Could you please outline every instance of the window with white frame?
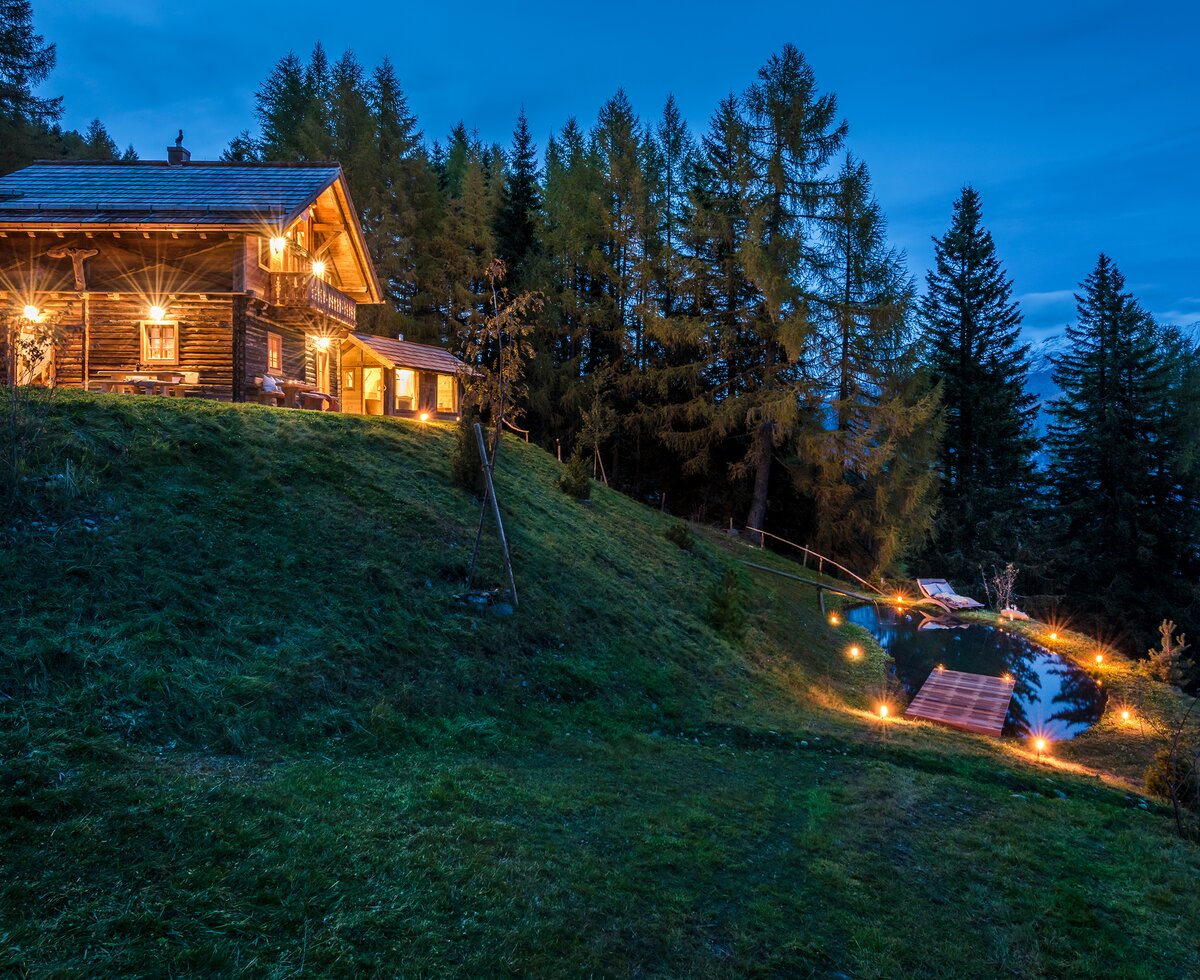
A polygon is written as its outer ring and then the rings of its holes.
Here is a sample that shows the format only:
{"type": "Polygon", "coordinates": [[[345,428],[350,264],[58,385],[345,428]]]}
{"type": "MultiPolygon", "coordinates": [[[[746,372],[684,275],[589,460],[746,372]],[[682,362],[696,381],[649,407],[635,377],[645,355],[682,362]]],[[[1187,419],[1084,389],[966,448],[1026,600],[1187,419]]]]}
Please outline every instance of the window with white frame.
{"type": "Polygon", "coordinates": [[[160,364],[173,365],[178,363],[178,323],[174,321],[141,321],[141,359],[143,364],[160,364]]]}

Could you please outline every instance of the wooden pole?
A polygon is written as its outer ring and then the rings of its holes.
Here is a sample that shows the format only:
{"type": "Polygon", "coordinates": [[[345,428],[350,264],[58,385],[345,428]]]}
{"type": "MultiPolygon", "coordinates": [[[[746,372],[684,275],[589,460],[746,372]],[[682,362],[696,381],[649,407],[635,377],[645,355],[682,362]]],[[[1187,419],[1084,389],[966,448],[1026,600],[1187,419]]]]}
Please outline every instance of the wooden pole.
{"type": "MultiPolygon", "coordinates": [[[[518,598],[510,555],[497,498],[494,489],[492,466],[489,462],[484,464],[484,473],[487,486],[487,494],[491,501],[494,516],[504,559],[509,586],[510,596],[514,609],[518,607],[518,598]]],[[[474,426],[481,458],[487,460],[485,442],[480,423],[476,422],[474,426]]]]}
{"type": "Polygon", "coordinates": [[[82,359],[83,385],[85,391],[90,390],[90,331],[89,298],[85,292],[82,297],[82,333],[83,355],[82,359]]]}

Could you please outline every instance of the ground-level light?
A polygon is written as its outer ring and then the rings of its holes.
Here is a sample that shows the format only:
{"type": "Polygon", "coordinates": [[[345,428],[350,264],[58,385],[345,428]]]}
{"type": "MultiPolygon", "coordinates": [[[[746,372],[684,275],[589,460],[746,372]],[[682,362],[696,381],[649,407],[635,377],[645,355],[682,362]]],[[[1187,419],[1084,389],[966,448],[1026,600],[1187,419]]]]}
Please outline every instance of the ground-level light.
{"type": "Polygon", "coordinates": [[[1103,654],[1096,654],[1095,661],[1098,667],[1103,664],[1104,658],[1103,654]]]}
{"type": "Polygon", "coordinates": [[[860,657],[861,653],[861,649],[857,646],[852,646],[848,648],[848,653],[851,658],[856,658],[860,657]]]}
{"type": "Polygon", "coordinates": [[[1122,721],[1127,723],[1131,720],[1131,715],[1130,711],[1126,709],[1121,711],[1121,717],[1122,721]]]}
{"type": "Polygon", "coordinates": [[[840,623],[840,618],[837,613],[832,613],[829,617],[829,622],[831,626],[838,626],[840,623]]]}
{"type": "Polygon", "coordinates": [[[425,422],[429,420],[430,416],[428,412],[421,412],[419,416],[420,421],[425,422]]]}
{"type": "Polygon", "coordinates": [[[1039,759],[1046,751],[1048,746],[1047,739],[1038,737],[1034,741],[1034,746],[1039,759]]]}
{"type": "Polygon", "coordinates": [[[1049,635],[1050,640],[1055,641],[1059,638],[1057,632],[1051,632],[1049,635]]]}
{"type": "Polygon", "coordinates": [[[885,703],[879,706],[878,711],[879,716],[881,719],[885,719],[888,717],[889,711],[888,707],[885,703]]]}

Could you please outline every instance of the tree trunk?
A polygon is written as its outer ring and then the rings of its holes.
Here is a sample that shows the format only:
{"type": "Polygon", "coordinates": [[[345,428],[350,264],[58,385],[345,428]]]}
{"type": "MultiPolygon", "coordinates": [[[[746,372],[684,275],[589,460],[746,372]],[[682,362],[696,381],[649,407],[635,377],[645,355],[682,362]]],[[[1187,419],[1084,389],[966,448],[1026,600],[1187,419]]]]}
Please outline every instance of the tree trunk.
{"type": "Polygon", "coordinates": [[[747,527],[763,529],[767,504],[770,471],[773,452],[773,436],[774,422],[764,421],[759,426],[754,436],[754,466],[755,474],[752,498],[747,520],[747,527]]]}

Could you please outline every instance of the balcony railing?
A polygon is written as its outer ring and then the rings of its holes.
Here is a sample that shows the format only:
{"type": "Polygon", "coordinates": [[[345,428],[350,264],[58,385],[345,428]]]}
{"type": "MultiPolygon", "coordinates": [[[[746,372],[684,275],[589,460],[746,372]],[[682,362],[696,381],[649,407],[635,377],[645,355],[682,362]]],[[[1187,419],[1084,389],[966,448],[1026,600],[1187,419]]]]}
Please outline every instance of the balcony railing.
{"type": "Polygon", "coordinates": [[[336,288],[309,273],[299,272],[271,273],[269,302],[276,306],[308,308],[324,314],[352,328],[356,325],[356,302],[336,288]]]}

